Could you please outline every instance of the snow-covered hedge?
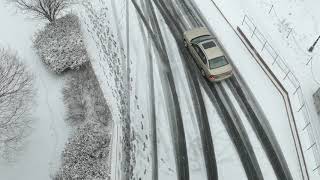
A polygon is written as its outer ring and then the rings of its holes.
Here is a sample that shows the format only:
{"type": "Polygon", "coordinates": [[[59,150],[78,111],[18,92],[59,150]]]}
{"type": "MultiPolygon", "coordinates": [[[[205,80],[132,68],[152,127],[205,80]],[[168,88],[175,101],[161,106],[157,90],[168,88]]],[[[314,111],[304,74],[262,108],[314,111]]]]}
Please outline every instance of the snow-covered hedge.
{"type": "Polygon", "coordinates": [[[72,69],[76,69],[81,65],[89,60],[88,56],[83,40],[81,33],[79,21],[76,15],[69,14],[57,20],[55,24],[50,23],[41,31],[37,33],[35,37],[33,42],[38,54],[43,62],[47,65],[49,69],[59,74],[69,68],[72,69]]]}
{"type": "Polygon", "coordinates": [[[110,159],[111,139],[112,119],[110,110],[97,80],[89,61],[77,70],[67,74],[66,85],[63,92],[64,96],[64,101],[67,108],[67,116],[66,120],[73,130],[62,154],[61,161],[62,166],[52,179],[57,180],[69,180],[73,179],[86,180],[104,180],[109,179],[110,171],[110,159]]]}
{"type": "Polygon", "coordinates": [[[106,129],[102,126],[97,123],[87,123],[78,127],[73,137],[69,141],[66,145],[65,149],[62,154],[62,166],[61,170],[54,179],[59,180],[101,180],[105,180],[109,175],[109,168],[106,162],[109,156],[110,149],[110,135],[106,129]]]}
{"type": "Polygon", "coordinates": [[[66,121],[72,126],[81,124],[87,121],[89,119],[98,122],[106,126],[110,125],[111,113],[102,91],[91,66],[90,63],[86,63],[86,64],[79,68],[79,70],[73,72],[67,77],[66,81],[66,85],[63,91],[65,104],[67,107],[67,117],[66,121]]]}

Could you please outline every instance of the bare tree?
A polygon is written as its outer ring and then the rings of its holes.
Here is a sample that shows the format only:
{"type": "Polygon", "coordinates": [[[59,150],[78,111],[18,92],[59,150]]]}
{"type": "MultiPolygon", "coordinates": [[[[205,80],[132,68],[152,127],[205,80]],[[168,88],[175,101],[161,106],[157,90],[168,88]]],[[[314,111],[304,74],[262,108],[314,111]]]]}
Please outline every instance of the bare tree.
{"type": "Polygon", "coordinates": [[[24,13],[28,13],[37,18],[40,18],[49,20],[50,22],[54,23],[58,15],[71,4],[71,0],[9,0],[7,1],[12,2],[24,13]]]}
{"type": "Polygon", "coordinates": [[[0,157],[10,159],[10,155],[14,152],[19,151],[22,144],[23,139],[28,133],[30,122],[29,113],[32,103],[33,91],[32,84],[33,80],[33,76],[27,72],[25,66],[21,63],[16,55],[7,50],[0,48],[0,157]]]}

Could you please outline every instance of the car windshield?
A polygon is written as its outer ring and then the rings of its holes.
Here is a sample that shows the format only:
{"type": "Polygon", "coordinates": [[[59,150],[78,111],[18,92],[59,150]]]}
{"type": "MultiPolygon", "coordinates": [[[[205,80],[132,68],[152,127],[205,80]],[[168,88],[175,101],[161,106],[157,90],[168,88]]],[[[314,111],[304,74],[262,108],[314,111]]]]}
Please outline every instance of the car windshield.
{"type": "Polygon", "coordinates": [[[226,65],[229,64],[224,56],[222,56],[212,59],[209,60],[209,65],[210,69],[213,69],[221,67],[226,65]]]}
{"type": "Polygon", "coordinates": [[[207,41],[209,42],[204,42],[202,45],[204,49],[207,49],[215,47],[217,45],[212,41],[207,41]]]}
{"type": "Polygon", "coordinates": [[[202,35],[204,36],[200,36],[195,38],[191,40],[191,43],[197,44],[204,41],[211,39],[213,38],[209,35],[202,35]]]}

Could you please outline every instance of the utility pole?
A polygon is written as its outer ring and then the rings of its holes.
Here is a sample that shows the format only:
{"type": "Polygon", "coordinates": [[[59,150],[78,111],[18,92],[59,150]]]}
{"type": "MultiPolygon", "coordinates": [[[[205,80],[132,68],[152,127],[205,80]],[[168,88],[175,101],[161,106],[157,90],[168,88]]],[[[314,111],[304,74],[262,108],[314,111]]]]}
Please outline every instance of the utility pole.
{"type": "Polygon", "coordinates": [[[313,44],[308,50],[310,52],[312,52],[315,46],[320,38],[320,34],[319,36],[313,44]]]}

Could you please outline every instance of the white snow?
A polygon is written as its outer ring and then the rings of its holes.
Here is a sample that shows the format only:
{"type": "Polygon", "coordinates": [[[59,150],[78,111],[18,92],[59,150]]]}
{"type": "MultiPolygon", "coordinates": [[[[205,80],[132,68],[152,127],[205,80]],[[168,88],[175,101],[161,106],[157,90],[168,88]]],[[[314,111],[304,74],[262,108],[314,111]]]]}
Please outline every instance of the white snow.
{"type": "MultiPolygon", "coordinates": [[[[130,77],[132,78],[131,85],[131,93],[130,95],[131,99],[130,103],[131,124],[132,131],[134,131],[135,139],[133,143],[135,147],[133,154],[135,159],[134,170],[133,174],[136,179],[152,179],[152,158],[152,154],[151,124],[150,109],[153,103],[150,99],[150,89],[149,80],[150,76],[148,70],[149,64],[156,59],[149,59],[148,54],[148,45],[144,38],[146,35],[146,31],[140,28],[139,21],[139,17],[135,10],[131,4],[129,14],[130,12],[130,21],[129,25],[130,29],[129,35],[130,55],[130,77]],[[145,43],[141,43],[142,40],[145,43]]],[[[154,88],[158,88],[157,86],[154,88]]]]}
{"type": "MultiPolygon", "coordinates": [[[[43,180],[50,179],[50,175],[59,167],[59,159],[68,135],[68,129],[64,122],[64,107],[61,91],[64,81],[62,76],[57,76],[47,70],[35,53],[32,47],[31,37],[40,28],[44,26],[44,22],[24,19],[23,15],[15,13],[1,1],[0,6],[0,45],[8,46],[15,50],[35,75],[37,92],[36,99],[37,105],[32,112],[36,120],[33,125],[34,131],[28,139],[27,146],[13,165],[0,161],[0,179],[21,180],[43,180]]],[[[317,45],[313,53],[308,53],[307,50],[319,34],[319,27],[320,17],[318,11],[320,2],[316,0],[293,1],[289,0],[244,0],[240,1],[222,0],[215,0],[233,27],[240,26],[245,14],[251,17],[268,40],[287,62],[289,66],[299,79],[310,113],[312,131],[320,143],[320,122],[313,106],[312,93],[319,87],[320,77],[319,69],[320,63],[317,59],[320,55],[320,49],[317,45]]],[[[136,165],[133,170],[134,177],[150,179],[152,175],[151,162],[151,134],[149,112],[151,103],[149,93],[148,61],[154,61],[155,99],[156,106],[159,174],[159,179],[176,179],[176,165],[167,109],[163,87],[160,78],[164,70],[156,53],[152,51],[152,59],[148,59],[147,54],[153,47],[149,48],[146,44],[141,43],[145,35],[141,32],[140,25],[135,9],[130,2],[130,32],[129,37],[131,77],[131,112],[132,122],[131,127],[135,133],[136,139],[133,143],[137,149],[133,153],[136,165]]],[[[114,169],[111,173],[120,173],[121,149],[120,145],[122,137],[120,119],[119,82],[115,79],[121,79],[125,74],[125,63],[111,60],[125,61],[126,48],[125,15],[125,1],[106,2],[97,0],[86,3],[87,8],[76,10],[82,17],[82,26],[89,55],[92,60],[92,64],[105,96],[111,107],[114,123],[112,160],[114,169]]],[[[235,33],[222,17],[214,6],[211,0],[193,1],[204,15],[236,66],[250,88],[269,121],[279,143],[294,179],[300,179],[299,164],[283,100],[280,94],[238,38],[235,33]]],[[[190,175],[190,179],[206,179],[206,175],[200,136],[190,92],[186,90],[188,80],[182,67],[182,58],[176,54],[178,50],[174,40],[163,20],[160,18],[161,29],[165,35],[166,45],[175,79],[185,129],[190,175]]],[[[210,124],[216,156],[219,177],[223,179],[247,179],[237,153],[214,107],[204,91],[202,90],[210,124]]],[[[266,180],[276,179],[261,147],[249,124],[237,104],[235,104],[247,130],[263,174],[266,180]]],[[[307,131],[301,131],[305,124],[302,112],[295,112],[300,135],[308,166],[311,180],[319,180],[319,174],[313,170],[319,164],[313,161],[314,157],[311,151],[306,150],[314,142],[309,140],[307,131]]],[[[301,106],[289,88],[290,95],[295,111],[301,106]]],[[[286,81],[284,86],[289,87],[286,81]]],[[[278,70],[277,74],[283,76],[278,70]]]]}
{"type": "MultiPolygon", "coordinates": [[[[230,55],[233,62],[245,79],[251,90],[254,94],[260,105],[263,109],[270,123],[282,149],[294,178],[299,180],[298,163],[297,158],[292,137],[290,134],[290,128],[284,107],[281,97],[267,78],[255,63],[253,59],[247,54],[246,50],[233,31],[216,9],[211,0],[194,1],[205,16],[211,27],[222,43],[225,49],[230,55]]],[[[304,93],[307,101],[307,106],[311,111],[311,123],[315,129],[319,129],[317,125],[318,121],[313,107],[312,94],[316,88],[315,83],[312,79],[312,75],[306,69],[311,68],[304,65],[310,56],[305,56],[307,47],[303,49],[304,53],[299,52],[296,44],[293,44],[293,40],[290,41],[286,39],[287,34],[282,34],[278,32],[278,26],[279,22],[275,23],[275,21],[268,18],[268,8],[263,10],[260,6],[270,5],[270,1],[249,0],[240,2],[228,1],[215,1],[222,11],[233,27],[240,26],[243,19],[244,14],[254,17],[258,26],[268,40],[276,49],[280,49],[280,54],[291,60],[287,62],[300,81],[304,93]],[[304,59],[303,63],[295,59],[304,59]]],[[[317,178],[317,174],[313,169],[316,165],[310,155],[312,151],[306,151],[311,144],[308,139],[304,137],[306,133],[302,131],[302,126],[298,126],[298,132],[302,141],[304,151],[307,161],[310,178],[313,179],[317,178]]],[[[295,97],[291,97],[294,111],[297,124],[305,124],[301,113],[296,112],[301,105],[296,103],[295,97]]],[[[286,11],[288,7],[298,10],[301,4],[295,1],[285,2],[281,1],[282,5],[278,11],[286,11]]],[[[306,18],[301,15],[300,19],[295,17],[295,22],[301,22],[301,18],[306,18]]],[[[300,14],[307,15],[310,13],[315,16],[316,12],[303,13],[304,11],[300,14]]],[[[293,92],[292,89],[287,89],[291,96],[293,92]]],[[[279,79],[281,80],[286,76],[282,75],[279,79]]],[[[288,83],[283,81],[286,88],[288,83]]],[[[274,5],[281,4],[275,1],[274,5]]],[[[306,35],[301,32],[301,36],[308,36],[306,35]]],[[[280,30],[285,31],[283,26],[280,30]]],[[[256,48],[260,51],[261,46],[256,48]]],[[[296,23],[299,25],[304,26],[300,23],[296,23]]],[[[313,6],[317,3],[314,1],[313,6]]]]}
{"type": "Polygon", "coordinates": [[[192,101],[192,97],[188,83],[188,81],[192,80],[188,78],[183,68],[183,63],[184,59],[179,55],[177,53],[179,50],[173,36],[165,23],[160,23],[165,21],[160,15],[160,13],[156,11],[158,14],[160,25],[164,40],[166,43],[166,48],[171,66],[178,96],[182,117],[185,135],[189,166],[189,171],[190,179],[206,179],[206,170],[205,163],[201,141],[199,126],[197,120],[195,109],[192,101]]]}
{"type": "Polygon", "coordinates": [[[210,100],[208,96],[205,91],[201,88],[202,93],[209,121],[210,128],[213,141],[218,171],[218,175],[219,179],[240,179],[238,180],[246,179],[247,177],[238,154],[230,137],[223,123],[220,118],[216,109],[210,100]]]}
{"type": "Polygon", "coordinates": [[[268,180],[276,180],[277,178],[274,172],[270,162],[266,155],[260,142],[258,138],[250,124],[250,123],[244,113],[239,104],[236,100],[233,94],[226,84],[224,82],[223,84],[224,88],[235,108],[244,126],[249,138],[250,144],[252,145],[253,149],[254,152],[260,167],[263,177],[268,180]]]}
{"type": "Polygon", "coordinates": [[[28,137],[26,146],[23,152],[17,158],[17,162],[10,164],[0,161],[0,179],[9,180],[35,180],[39,179],[44,180],[49,180],[51,175],[59,166],[60,156],[68,135],[68,129],[64,122],[64,105],[62,99],[62,88],[64,81],[63,76],[57,76],[48,71],[37,56],[32,48],[32,43],[31,39],[33,34],[40,28],[44,26],[44,22],[25,19],[23,15],[19,14],[14,14],[15,10],[7,6],[5,2],[1,0],[0,5],[0,20],[1,24],[0,33],[0,44],[9,47],[17,52],[30,70],[35,76],[35,87],[37,92],[35,97],[36,105],[33,109],[32,114],[35,120],[32,125],[33,131],[30,137],[28,137]]]}

